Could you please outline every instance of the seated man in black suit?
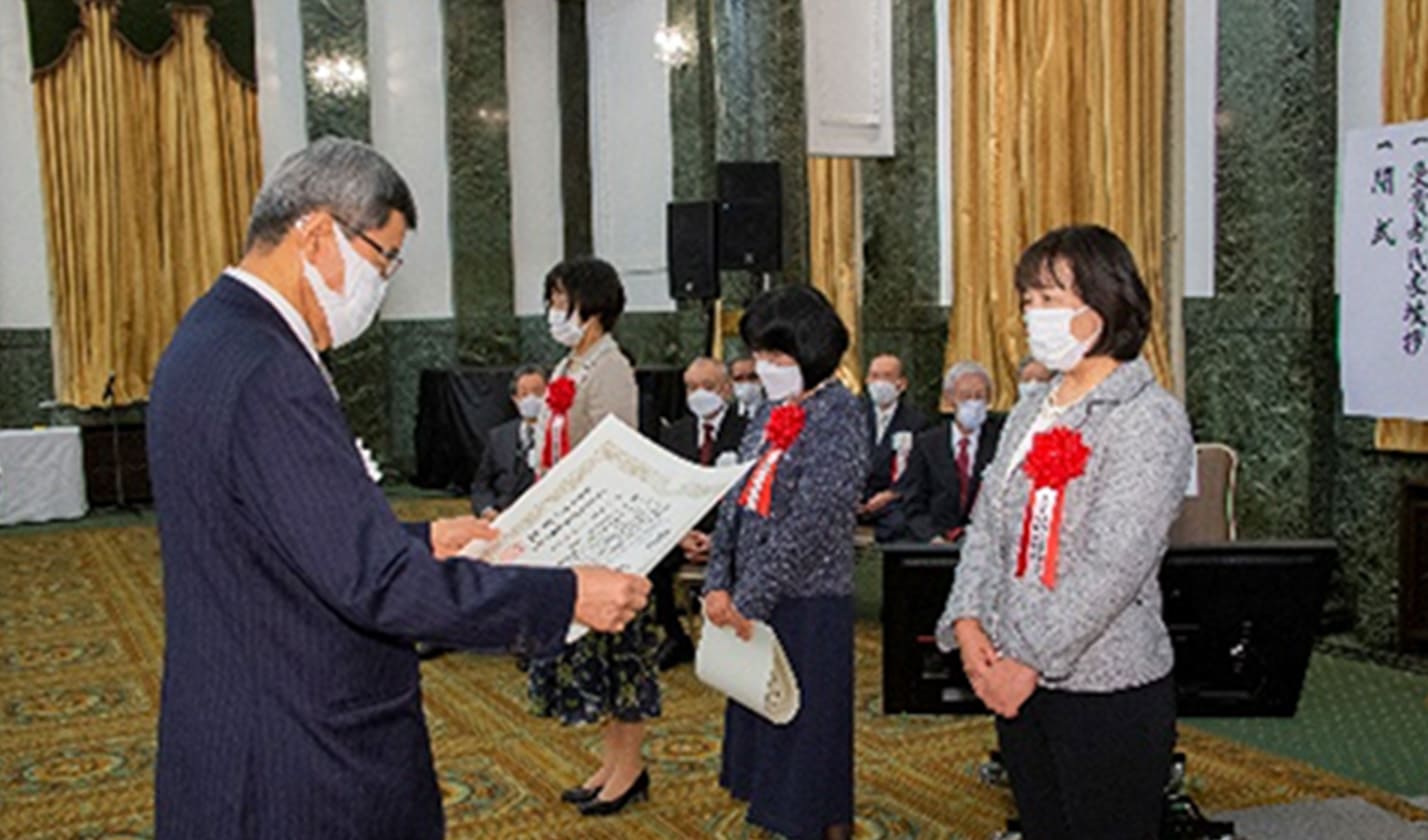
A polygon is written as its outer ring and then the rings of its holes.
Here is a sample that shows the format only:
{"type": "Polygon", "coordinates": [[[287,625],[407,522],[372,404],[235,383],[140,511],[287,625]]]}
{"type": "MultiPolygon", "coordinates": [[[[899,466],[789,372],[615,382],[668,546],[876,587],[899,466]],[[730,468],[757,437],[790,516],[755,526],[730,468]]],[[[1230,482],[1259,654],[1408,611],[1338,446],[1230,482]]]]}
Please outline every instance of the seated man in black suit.
{"type": "MultiPolygon", "coordinates": [[[[662,432],[660,443],[672,452],[703,465],[713,465],[732,456],[736,458],[747,421],[730,408],[731,382],[724,365],[715,359],[702,357],[691,362],[684,374],[687,403],[690,413],[671,424],[662,432]]],[[[702,563],[708,560],[711,534],[717,517],[717,509],[710,512],[649,575],[657,619],[665,630],[666,639],[660,651],[659,664],[664,671],[694,658],[693,643],[680,622],[673,590],[673,576],[685,562],[702,563]]]]}
{"type": "Polygon", "coordinates": [[[531,453],[537,451],[535,437],[538,419],[544,402],[547,382],[543,368],[528,364],[518,369],[511,380],[510,396],[517,409],[518,417],[494,427],[488,432],[486,445],[475,473],[472,488],[472,507],[475,514],[487,520],[493,519],[531,486],[535,477],[530,465],[531,453]]]}
{"type": "Polygon", "coordinates": [[[904,398],[908,383],[901,360],[893,354],[881,354],[870,361],[865,382],[865,399],[870,458],[869,472],[858,513],[860,522],[886,532],[892,526],[897,513],[891,507],[897,496],[892,486],[906,470],[914,436],[926,428],[927,422],[923,414],[904,398]]]}
{"type": "Polygon", "coordinates": [[[966,525],[981,482],[981,475],[995,455],[1004,415],[988,415],[988,405],[993,394],[991,377],[985,368],[976,362],[962,361],[950,368],[943,382],[944,403],[954,407],[955,415],[916,436],[906,472],[894,487],[903,522],[899,533],[880,534],[880,539],[907,539],[919,541],[954,541],[966,525]]]}

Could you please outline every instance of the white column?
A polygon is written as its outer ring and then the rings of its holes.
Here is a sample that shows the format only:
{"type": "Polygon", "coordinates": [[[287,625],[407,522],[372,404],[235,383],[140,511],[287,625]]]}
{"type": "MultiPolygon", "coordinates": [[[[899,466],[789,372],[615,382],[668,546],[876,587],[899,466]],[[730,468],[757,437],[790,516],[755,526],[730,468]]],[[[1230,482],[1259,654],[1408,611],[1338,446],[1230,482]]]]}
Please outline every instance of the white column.
{"type": "Polygon", "coordinates": [[[936,0],[934,41],[936,45],[937,101],[937,133],[938,209],[939,244],[940,304],[949,307],[954,304],[953,266],[954,262],[954,241],[952,237],[954,181],[952,106],[953,93],[950,36],[951,19],[950,0],[936,0]]]}
{"type": "MultiPolygon", "coordinates": [[[[1338,135],[1336,159],[1340,168],[1344,165],[1346,135],[1352,130],[1380,126],[1384,121],[1382,102],[1383,31],[1385,21],[1383,0],[1346,0],[1339,16],[1338,73],[1338,135]]],[[[1336,248],[1335,291],[1341,291],[1340,280],[1344,275],[1340,249],[1336,248]]]]}
{"type": "Polygon", "coordinates": [[[1217,0],[1195,0],[1186,4],[1183,83],[1184,117],[1183,133],[1185,144],[1183,184],[1184,230],[1183,264],[1184,292],[1185,297],[1212,297],[1214,293],[1215,237],[1216,112],[1217,108],[1217,0]]]}
{"type": "Polygon", "coordinates": [[[665,241],[666,205],[673,195],[672,149],[667,68],[654,58],[654,33],[665,20],[665,0],[587,0],[587,39],[589,48],[590,143],[593,239],[595,252],[618,268],[625,285],[628,311],[674,311],[668,288],[665,241]]]}
{"type": "Polygon", "coordinates": [[[543,311],[544,275],[564,256],[564,220],[561,183],[561,118],[558,91],[558,10],[556,0],[505,0],[506,61],[511,193],[511,239],[514,275],[513,304],[517,315],[540,315],[543,311]]]}
{"type": "Polygon", "coordinates": [[[52,324],[43,201],[39,173],[39,150],[31,82],[31,62],[24,0],[0,0],[0,113],[7,115],[0,123],[0,201],[0,329],[46,329],[52,324]]]}
{"type": "Polygon", "coordinates": [[[372,144],[396,166],[412,189],[418,209],[418,230],[407,237],[403,252],[405,263],[391,287],[382,315],[384,319],[437,319],[453,317],[448,199],[443,5],[435,0],[397,3],[390,0],[367,0],[368,68],[372,144]]]}
{"type": "Polygon", "coordinates": [[[258,109],[264,174],[272,172],[285,157],[307,145],[302,28],[298,0],[253,0],[256,69],[258,86],[258,109]]]}

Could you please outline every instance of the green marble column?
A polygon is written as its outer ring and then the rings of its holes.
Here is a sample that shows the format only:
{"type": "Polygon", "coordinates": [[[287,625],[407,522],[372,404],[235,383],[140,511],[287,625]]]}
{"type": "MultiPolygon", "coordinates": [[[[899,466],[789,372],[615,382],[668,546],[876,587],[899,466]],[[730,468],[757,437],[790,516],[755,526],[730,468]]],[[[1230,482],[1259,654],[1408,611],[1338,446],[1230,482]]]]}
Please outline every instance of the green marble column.
{"type": "MultiPolygon", "coordinates": [[[[328,135],[370,141],[370,100],[367,85],[328,85],[318,80],[310,68],[315,60],[345,58],[366,68],[367,50],[365,7],[363,0],[302,0],[300,7],[303,31],[308,136],[314,140],[328,135]]],[[[391,464],[395,460],[389,416],[391,409],[383,325],[376,324],[354,343],[325,354],[353,433],[364,440],[382,465],[391,464]]]]}
{"type": "Polygon", "coordinates": [[[367,50],[365,7],[363,0],[301,0],[300,6],[303,34],[308,135],[312,139],[332,135],[370,141],[370,101],[367,87],[326,86],[316,81],[310,69],[313,60],[346,57],[366,68],[367,50]]]}
{"type": "Polygon", "coordinates": [[[0,329],[0,403],[0,428],[21,428],[48,422],[50,413],[39,408],[40,402],[52,399],[54,392],[49,329],[12,329],[0,329]]]}
{"type": "Polygon", "coordinates": [[[558,0],[558,93],[561,133],[561,179],[564,232],[564,252],[567,257],[590,254],[593,250],[592,239],[591,167],[589,133],[589,106],[587,22],[585,0],[558,0]]]}
{"type": "MultiPolygon", "coordinates": [[[[782,172],[783,280],[807,282],[808,220],[803,74],[803,29],[800,4],[783,0],[712,0],[715,60],[715,150],[718,161],[779,161],[782,172]]],[[[724,273],[725,297],[739,303],[753,296],[757,289],[746,273],[724,273]]]]}
{"type": "Polygon", "coordinates": [[[713,44],[713,0],[668,0],[666,22],[691,35],[698,47],[691,61],[682,67],[671,69],[669,77],[673,162],[673,194],[676,202],[714,199],[717,190],[716,171],[715,55],[713,44]]]}
{"type": "Polygon", "coordinates": [[[511,212],[503,3],[499,0],[450,0],[445,4],[447,81],[448,153],[456,342],[460,362],[469,365],[512,364],[520,358],[519,329],[514,314],[510,216],[511,212]]]}
{"type": "Polygon", "coordinates": [[[937,33],[934,5],[922,0],[892,0],[893,48],[892,62],[896,145],[894,157],[861,160],[864,240],[864,362],[882,352],[893,352],[904,360],[912,400],[930,411],[937,407],[947,334],[948,309],[940,304],[936,49],[937,33]]]}

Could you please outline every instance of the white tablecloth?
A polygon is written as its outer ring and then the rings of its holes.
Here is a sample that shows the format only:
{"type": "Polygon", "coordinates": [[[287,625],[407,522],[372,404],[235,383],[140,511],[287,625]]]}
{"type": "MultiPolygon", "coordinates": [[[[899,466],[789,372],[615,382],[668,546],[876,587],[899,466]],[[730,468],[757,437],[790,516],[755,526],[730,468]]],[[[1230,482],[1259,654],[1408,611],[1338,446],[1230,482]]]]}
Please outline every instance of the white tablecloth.
{"type": "Polygon", "coordinates": [[[57,427],[40,429],[0,429],[0,525],[82,517],[87,511],[82,442],[79,427],[57,427]]]}

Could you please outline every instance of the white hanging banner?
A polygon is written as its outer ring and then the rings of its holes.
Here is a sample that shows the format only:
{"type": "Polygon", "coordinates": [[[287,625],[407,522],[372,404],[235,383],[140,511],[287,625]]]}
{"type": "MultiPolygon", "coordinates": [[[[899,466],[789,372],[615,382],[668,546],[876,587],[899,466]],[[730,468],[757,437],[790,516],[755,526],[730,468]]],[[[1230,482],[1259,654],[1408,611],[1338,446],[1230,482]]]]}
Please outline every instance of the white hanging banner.
{"type": "Polygon", "coordinates": [[[669,294],[666,252],[666,206],[673,194],[672,145],[667,68],[655,58],[654,34],[665,21],[665,0],[587,0],[592,234],[595,254],[609,261],[620,271],[627,298],[626,311],[675,311],[669,294]]]}
{"type": "Polygon", "coordinates": [[[1337,241],[1340,297],[1340,359],[1345,414],[1389,418],[1428,419],[1428,121],[1349,131],[1340,170],[1341,211],[1337,241]]]}
{"type": "Polygon", "coordinates": [[[505,0],[506,63],[509,119],[508,141],[511,188],[511,242],[514,276],[514,303],[517,316],[544,314],[544,276],[564,256],[564,214],[561,189],[561,119],[558,92],[558,8],[556,0],[505,0]]]}
{"type": "Polygon", "coordinates": [[[444,19],[439,3],[396,4],[380,0],[367,0],[368,58],[372,143],[403,175],[414,194],[418,210],[419,228],[407,238],[403,249],[404,265],[399,281],[392,284],[382,314],[384,319],[443,319],[453,317],[451,252],[448,215],[449,179],[447,166],[444,19]]]}
{"type": "Polygon", "coordinates": [[[864,157],[885,157],[894,155],[894,117],[892,75],[892,21],[891,0],[803,0],[805,85],[805,100],[809,155],[864,157]]]}
{"type": "Polygon", "coordinates": [[[43,193],[41,189],[38,137],[36,129],[33,93],[30,80],[31,65],[25,4],[19,0],[0,1],[0,110],[7,115],[0,126],[0,188],[4,188],[0,206],[0,261],[5,275],[0,282],[0,329],[33,329],[52,326],[43,193]]]}

